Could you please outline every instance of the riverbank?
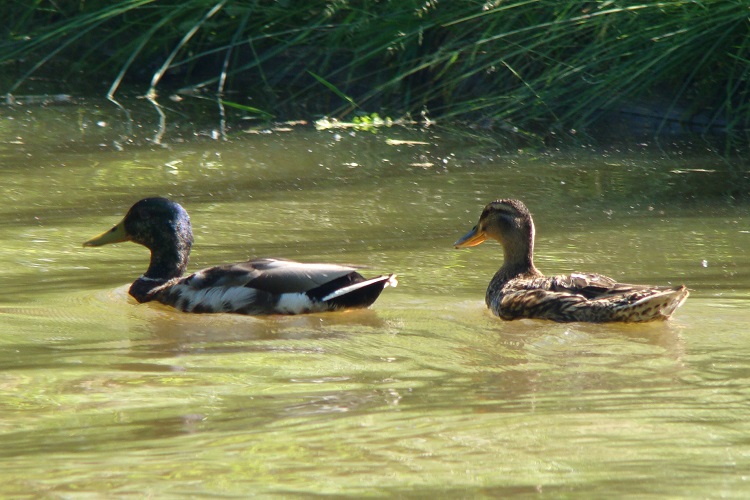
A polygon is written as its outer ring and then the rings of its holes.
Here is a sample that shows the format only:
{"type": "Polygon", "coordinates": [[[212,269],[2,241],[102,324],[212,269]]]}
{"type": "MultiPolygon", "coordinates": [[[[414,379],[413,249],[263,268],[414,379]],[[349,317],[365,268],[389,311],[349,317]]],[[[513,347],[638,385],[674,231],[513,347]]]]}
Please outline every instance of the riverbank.
{"type": "Polygon", "coordinates": [[[220,98],[225,105],[260,119],[277,120],[330,116],[345,120],[374,113],[395,118],[406,116],[475,124],[534,141],[597,131],[613,111],[631,116],[649,116],[649,126],[657,135],[684,128],[694,133],[727,133],[733,145],[746,144],[750,118],[748,92],[750,48],[746,5],[732,2],[645,2],[634,6],[623,2],[477,2],[462,0],[451,2],[336,2],[317,0],[297,6],[292,1],[252,5],[238,2],[195,0],[188,2],[166,0],[117,3],[91,1],[70,8],[8,5],[4,18],[13,19],[0,60],[7,73],[2,92],[22,96],[43,85],[46,93],[101,94],[117,97],[126,85],[144,95],[177,96],[182,99],[220,98]]]}

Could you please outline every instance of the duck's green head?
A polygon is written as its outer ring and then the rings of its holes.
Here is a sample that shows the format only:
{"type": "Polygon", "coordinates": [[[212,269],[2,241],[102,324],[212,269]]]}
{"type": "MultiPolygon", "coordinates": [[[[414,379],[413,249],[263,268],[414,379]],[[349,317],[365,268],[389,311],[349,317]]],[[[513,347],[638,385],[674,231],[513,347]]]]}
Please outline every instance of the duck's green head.
{"type": "Polygon", "coordinates": [[[89,247],[95,247],[118,242],[130,241],[141,244],[152,250],[177,246],[190,248],[193,239],[189,217],[181,205],[165,198],[156,197],[143,199],[132,206],[122,221],[111,229],[85,242],[82,246],[89,247]]]}

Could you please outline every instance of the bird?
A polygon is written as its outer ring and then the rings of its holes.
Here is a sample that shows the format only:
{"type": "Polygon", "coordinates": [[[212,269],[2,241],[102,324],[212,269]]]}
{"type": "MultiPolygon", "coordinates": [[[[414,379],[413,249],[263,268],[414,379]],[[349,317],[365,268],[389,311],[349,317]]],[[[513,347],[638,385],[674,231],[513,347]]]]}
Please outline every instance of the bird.
{"type": "Polygon", "coordinates": [[[589,273],[573,273],[568,275],[546,276],[535,267],[533,260],[535,229],[532,217],[528,209],[521,201],[513,199],[500,199],[487,204],[483,210],[476,226],[453,244],[458,249],[476,246],[489,239],[497,240],[503,248],[505,260],[490,282],[484,299],[491,312],[506,321],[524,318],[553,320],[559,322],[645,322],[655,320],[667,320],[690,294],[686,286],[654,286],[619,283],[613,279],[599,274],[589,273]]]}
{"type": "Polygon", "coordinates": [[[136,202],[128,211],[122,221],[109,230],[85,242],[83,247],[96,247],[113,243],[131,241],[147,247],[152,252],[148,270],[131,284],[129,294],[139,303],[155,301],[188,313],[216,313],[223,312],[250,315],[279,314],[298,314],[368,307],[374,303],[385,287],[398,285],[395,273],[366,279],[354,267],[322,263],[305,263],[282,259],[264,258],[206,268],[185,276],[193,238],[190,219],[185,209],[177,202],[161,197],[150,197],[136,202]]]}

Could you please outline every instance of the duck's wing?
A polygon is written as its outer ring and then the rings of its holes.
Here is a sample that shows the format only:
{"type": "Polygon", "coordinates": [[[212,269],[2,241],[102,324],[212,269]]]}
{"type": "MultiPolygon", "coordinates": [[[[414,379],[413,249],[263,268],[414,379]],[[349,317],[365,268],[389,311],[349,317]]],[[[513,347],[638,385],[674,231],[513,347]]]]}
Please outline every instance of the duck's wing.
{"type": "Polygon", "coordinates": [[[603,299],[640,292],[654,287],[642,285],[635,285],[616,282],[614,279],[602,275],[590,273],[573,273],[569,275],[561,275],[545,278],[547,286],[542,287],[553,292],[568,293],[582,296],[589,300],[603,299]]]}
{"type": "Polygon", "coordinates": [[[280,259],[256,259],[250,261],[213,267],[201,270],[186,278],[183,284],[199,289],[215,287],[247,287],[261,290],[268,293],[279,294],[297,292],[306,292],[322,285],[345,278],[347,283],[365,279],[352,267],[330,264],[303,263],[280,259]]]}

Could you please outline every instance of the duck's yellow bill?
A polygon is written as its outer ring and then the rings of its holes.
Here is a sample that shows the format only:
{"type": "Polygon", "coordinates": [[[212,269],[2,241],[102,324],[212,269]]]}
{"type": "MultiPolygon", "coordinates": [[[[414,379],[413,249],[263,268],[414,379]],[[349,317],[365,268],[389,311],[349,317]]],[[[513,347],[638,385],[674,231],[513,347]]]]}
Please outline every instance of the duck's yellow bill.
{"type": "Polygon", "coordinates": [[[455,248],[463,248],[472,247],[480,244],[484,242],[487,238],[485,232],[479,232],[476,225],[473,229],[453,244],[455,248]]]}
{"type": "Polygon", "coordinates": [[[125,229],[124,222],[121,222],[109,230],[83,243],[83,247],[95,247],[118,242],[130,241],[131,237],[125,229]]]}

